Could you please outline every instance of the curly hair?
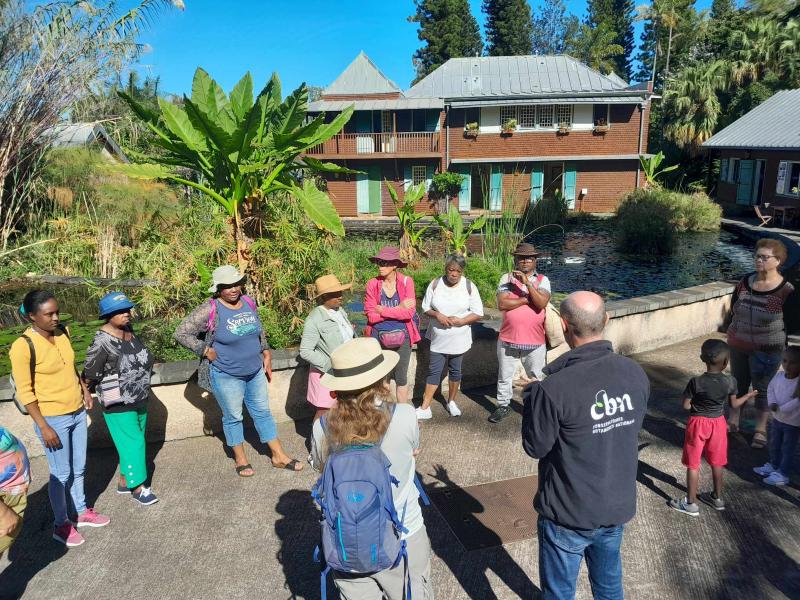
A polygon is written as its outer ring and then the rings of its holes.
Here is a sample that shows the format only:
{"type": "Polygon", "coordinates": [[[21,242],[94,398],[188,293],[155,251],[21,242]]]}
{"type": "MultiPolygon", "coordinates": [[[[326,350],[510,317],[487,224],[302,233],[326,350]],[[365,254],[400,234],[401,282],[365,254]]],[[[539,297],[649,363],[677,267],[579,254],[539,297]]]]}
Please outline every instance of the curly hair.
{"type": "Polygon", "coordinates": [[[339,392],[337,396],[337,403],[326,416],[329,441],[336,447],[351,445],[377,443],[383,436],[388,428],[390,419],[386,404],[393,401],[390,393],[383,380],[367,388],[353,391],[339,392]]]}

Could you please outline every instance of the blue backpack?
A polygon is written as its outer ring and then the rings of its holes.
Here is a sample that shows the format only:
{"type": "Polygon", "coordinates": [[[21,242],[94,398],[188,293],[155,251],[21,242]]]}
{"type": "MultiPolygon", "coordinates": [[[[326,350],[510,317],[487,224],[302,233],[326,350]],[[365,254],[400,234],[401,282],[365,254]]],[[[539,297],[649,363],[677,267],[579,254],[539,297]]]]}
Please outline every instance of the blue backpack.
{"type": "MultiPolygon", "coordinates": [[[[321,508],[322,549],[326,566],[321,575],[321,599],[326,600],[326,576],[331,569],[342,572],[369,574],[397,567],[402,559],[407,572],[406,542],[400,536],[408,530],[403,526],[405,507],[402,516],[398,515],[394,506],[392,486],[398,486],[399,482],[389,471],[391,464],[380,447],[382,439],[375,444],[346,446],[332,451],[328,457],[322,475],[312,489],[312,496],[321,508]]],[[[327,429],[324,415],[320,423],[327,437],[327,429]]],[[[411,599],[410,578],[406,587],[407,598],[411,599]]],[[[315,550],[315,560],[319,560],[319,546],[315,550]]]]}

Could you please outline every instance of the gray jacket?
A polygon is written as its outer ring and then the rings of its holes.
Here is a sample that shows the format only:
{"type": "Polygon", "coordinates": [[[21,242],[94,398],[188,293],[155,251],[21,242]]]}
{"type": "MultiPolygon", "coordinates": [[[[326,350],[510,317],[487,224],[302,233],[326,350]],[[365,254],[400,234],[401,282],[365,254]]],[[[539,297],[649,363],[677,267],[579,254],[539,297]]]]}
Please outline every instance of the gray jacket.
{"type": "MultiPolygon", "coordinates": [[[[300,345],[300,356],[314,367],[323,372],[327,372],[331,366],[330,356],[333,350],[345,342],[338,323],[324,306],[316,306],[306,319],[300,345]]],[[[341,312],[349,323],[346,312],[340,308],[341,312]]]]}
{"type": "MultiPolygon", "coordinates": [[[[174,334],[174,339],[180,344],[195,353],[201,358],[198,368],[198,385],[203,389],[211,392],[210,371],[210,361],[203,356],[207,348],[213,345],[215,337],[215,333],[219,320],[219,309],[215,313],[214,325],[210,333],[208,329],[208,323],[211,313],[211,301],[206,301],[196,308],[180,322],[174,334]]],[[[261,330],[260,338],[262,351],[270,349],[263,326],[259,323],[261,330]]]]}

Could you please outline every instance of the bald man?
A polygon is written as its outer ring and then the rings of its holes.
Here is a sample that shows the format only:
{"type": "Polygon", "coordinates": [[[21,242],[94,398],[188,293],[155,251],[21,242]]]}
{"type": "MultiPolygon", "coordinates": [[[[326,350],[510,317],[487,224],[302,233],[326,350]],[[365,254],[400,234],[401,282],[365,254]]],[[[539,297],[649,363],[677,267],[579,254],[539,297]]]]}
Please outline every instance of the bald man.
{"type": "Polygon", "coordinates": [[[591,587],[595,598],[606,600],[623,599],[620,549],[624,524],[634,516],[636,508],[637,444],[649,394],[649,381],[641,367],[632,360],[614,353],[611,343],[602,338],[608,319],[603,300],[594,293],[582,291],[569,295],[560,306],[562,325],[570,350],[545,368],[546,379],[529,385],[523,393],[524,408],[522,430],[523,448],[532,457],[538,459],[539,487],[533,504],[538,513],[539,561],[540,581],[544,599],[574,599],[578,573],[582,559],[586,558],[591,587]]]}

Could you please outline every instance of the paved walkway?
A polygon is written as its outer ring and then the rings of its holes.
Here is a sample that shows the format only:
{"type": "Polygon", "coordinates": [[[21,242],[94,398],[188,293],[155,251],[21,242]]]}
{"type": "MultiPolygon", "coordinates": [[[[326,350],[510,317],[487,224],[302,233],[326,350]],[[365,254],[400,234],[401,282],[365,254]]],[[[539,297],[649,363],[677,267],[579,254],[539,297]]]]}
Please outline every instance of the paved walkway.
{"type": "MultiPolygon", "coordinates": [[[[150,447],[155,465],[155,488],[163,501],[150,508],[134,506],[132,499],[115,494],[115,452],[99,451],[90,454],[88,491],[98,508],[113,518],[109,528],[86,531],[86,544],[70,551],[50,540],[51,524],[45,484],[46,464],[41,458],[32,461],[36,478],[23,534],[7,556],[0,560],[0,598],[48,599],[105,598],[188,599],[319,598],[317,570],[310,558],[318,537],[317,515],[308,493],[316,477],[308,471],[298,475],[272,469],[266,457],[250,453],[258,473],[250,480],[236,478],[217,438],[196,438],[150,447]]],[[[766,488],[750,470],[765,461],[765,451],[751,451],[744,436],[732,437],[730,470],[726,474],[727,512],[717,513],[707,509],[695,520],[667,508],[665,499],[682,492],[684,475],[680,459],[684,417],[676,400],[688,377],[698,369],[701,339],[637,356],[650,373],[654,392],[641,440],[638,514],[627,528],[623,547],[626,595],[628,599],[747,598],[800,598],[800,487],[766,488]]],[[[463,418],[447,418],[441,405],[434,405],[435,420],[424,424],[418,469],[427,486],[469,485],[535,474],[535,463],[522,452],[519,440],[520,405],[513,417],[494,427],[486,421],[491,397],[477,393],[461,399],[463,418]]],[[[491,549],[465,552],[435,509],[426,509],[425,516],[434,549],[433,582],[437,599],[538,598],[537,543],[535,539],[491,549]]],[[[308,423],[281,425],[280,436],[293,455],[304,458],[308,423]]],[[[578,598],[590,598],[587,578],[581,574],[578,598]]],[[[703,471],[703,487],[709,485],[710,473],[703,471]]]]}

